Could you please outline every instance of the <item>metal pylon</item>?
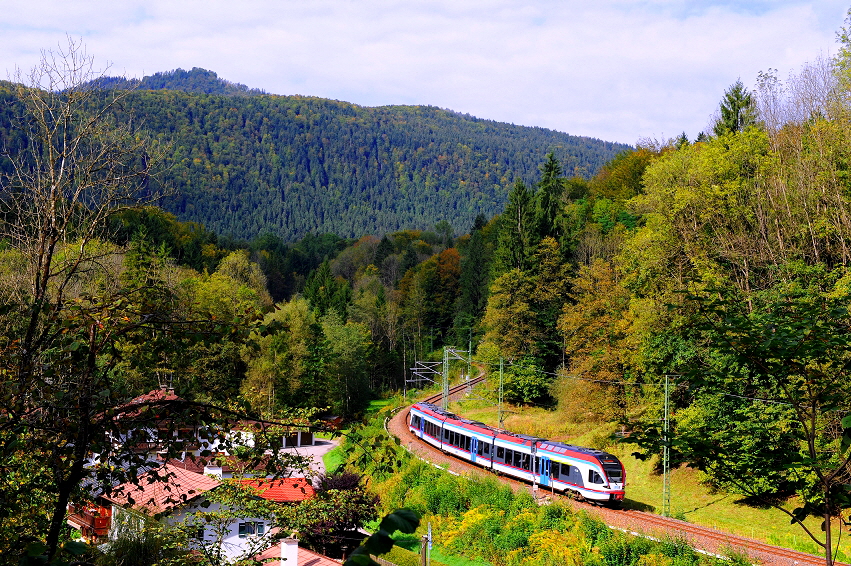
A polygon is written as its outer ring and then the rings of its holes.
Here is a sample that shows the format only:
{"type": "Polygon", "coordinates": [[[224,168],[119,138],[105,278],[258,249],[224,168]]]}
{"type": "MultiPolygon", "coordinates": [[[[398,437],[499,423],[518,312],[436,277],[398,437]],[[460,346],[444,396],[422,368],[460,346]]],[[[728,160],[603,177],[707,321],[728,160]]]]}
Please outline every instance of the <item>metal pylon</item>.
{"type": "Polygon", "coordinates": [[[448,348],[444,346],[443,353],[442,389],[443,390],[442,399],[442,407],[445,411],[448,409],[449,397],[449,363],[448,348]]]}
{"type": "Polygon", "coordinates": [[[662,516],[669,517],[671,513],[670,504],[671,495],[670,484],[670,450],[669,427],[669,375],[665,375],[664,419],[663,430],[663,491],[662,516]]]}

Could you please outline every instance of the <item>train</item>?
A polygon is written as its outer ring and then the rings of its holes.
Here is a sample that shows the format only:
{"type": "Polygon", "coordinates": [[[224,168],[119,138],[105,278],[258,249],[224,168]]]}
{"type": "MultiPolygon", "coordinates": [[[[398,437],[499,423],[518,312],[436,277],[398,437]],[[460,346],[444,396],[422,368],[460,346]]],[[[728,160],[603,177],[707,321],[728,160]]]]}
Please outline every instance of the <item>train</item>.
{"type": "Polygon", "coordinates": [[[411,407],[408,425],[411,433],[421,440],[449,454],[497,473],[523,480],[544,488],[580,497],[591,502],[618,506],[625,496],[626,472],[619,459],[605,451],[571,445],[494,428],[477,421],[462,418],[429,402],[418,402],[411,407]]]}

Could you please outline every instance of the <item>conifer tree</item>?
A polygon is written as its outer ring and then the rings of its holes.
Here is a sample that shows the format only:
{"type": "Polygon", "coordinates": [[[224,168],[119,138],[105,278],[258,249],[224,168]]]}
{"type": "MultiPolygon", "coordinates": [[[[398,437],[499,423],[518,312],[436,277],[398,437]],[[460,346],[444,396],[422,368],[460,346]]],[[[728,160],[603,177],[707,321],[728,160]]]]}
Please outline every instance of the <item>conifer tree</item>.
{"type": "Polygon", "coordinates": [[[756,105],[752,93],[745,88],[741,80],[737,80],[725,93],[720,105],[720,117],[713,129],[714,133],[719,136],[728,133],[735,133],[743,130],[747,127],[757,123],[757,114],[756,105]]]}
{"type": "Polygon", "coordinates": [[[509,195],[508,203],[500,219],[497,248],[495,254],[496,258],[494,275],[497,276],[512,269],[525,270],[528,266],[528,260],[533,244],[532,240],[535,225],[533,192],[523,182],[518,180],[515,184],[509,195]]]}
{"type": "Polygon", "coordinates": [[[542,176],[538,184],[538,190],[536,194],[536,224],[538,240],[548,236],[557,237],[557,219],[561,210],[562,197],[565,187],[564,183],[563,170],[559,162],[555,157],[553,153],[549,153],[544,164],[540,168],[542,176]]]}

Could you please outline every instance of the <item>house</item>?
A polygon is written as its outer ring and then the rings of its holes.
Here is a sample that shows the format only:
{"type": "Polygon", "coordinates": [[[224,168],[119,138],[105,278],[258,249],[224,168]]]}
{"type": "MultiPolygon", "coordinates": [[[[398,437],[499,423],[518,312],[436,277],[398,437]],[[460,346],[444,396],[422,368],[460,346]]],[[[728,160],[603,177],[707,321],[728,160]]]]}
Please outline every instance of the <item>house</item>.
{"type": "Polygon", "coordinates": [[[114,418],[123,431],[112,439],[115,444],[131,448],[136,454],[146,454],[153,461],[167,447],[176,448],[185,455],[199,456],[204,451],[221,452],[221,442],[213,432],[221,432],[228,441],[238,446],[254,447],[257,435],[262,434],[278,439],[281,449],[315,445],[315,438],[308,421],[287,426],[272,426],[258,421],[244,420],[237,422],[227,431],[203,431],[201,427],[185,423],[174,426],[175,414],[180,415],[187,411],[187,401],[176,395],[172,388],[163,387],[133,398],[118,409],[114,418]]]}
{"type": "MultiPolygon", "coordinates": [[[[223,484],[219,479],[167,463],[140,476],[138,485],[130,483],[118,486],[109,494],[99,497],[99,509],[103,510],[102,518],[109,517],[109,526],[99,523],[100,533],[106,530],[110,538],[116,537],[121,529],[137,530],[143,528],[146,517],[156,517],[170,524],[183,523],[191,513],[223,510],[222,505],[211,499],[212,492],[223,484]],[[165,477],[169,481],[158,481],[165,477]]],[[[222,553],[231,560],[255,551],[267,543],[273,522],[267,517],[234,517],[232,522],[219,525],[217,529],[201,527],[195,537],[198,544],[220,544],[222,553]]],[[[313,496],[315,492],[306,478],[284,478],[271,480],[264,478],[249,478],[238,482],[256,490],[259,497],[280,503],[298,502],[313,496]]],[[[77,514],[72,524],[76,526],[82,523],[77,514]]],[[[98,534],[100,541],[104,535],[98,534]]]]}
{"type": "Polygon", "coordinates": [[[244,478],[237,480],[243,486],[257,491],[259,496],[267,500],[279,503],[296,503],[310,498],[315,495],[315,490],[306,478],[281,478],[272,480],[261,478],[244,478]]]}

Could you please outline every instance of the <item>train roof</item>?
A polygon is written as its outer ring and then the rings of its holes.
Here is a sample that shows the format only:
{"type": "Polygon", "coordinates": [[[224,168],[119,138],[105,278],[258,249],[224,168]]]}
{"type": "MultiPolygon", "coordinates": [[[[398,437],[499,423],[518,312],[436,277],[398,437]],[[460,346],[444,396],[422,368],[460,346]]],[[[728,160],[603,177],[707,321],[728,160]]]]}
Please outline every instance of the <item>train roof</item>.
{"type": "Polygon", "coordinates": [[[619,462],[617,457],[602,450],[590,448],[548,440],[533,436],[512,432],[487,425],[483,423],[461,417],[429,402],[419,402],[414,405],[440,416],[483,429],[495,433],[496,437],[511,442],[518,442],[523,445],[539,441],[539,448],[557,454],[578,453],[602,462],[619,462]]]}
{"type": "Polygon", "coordinates": [[[566,454],[569,452],[576,452],[594,457],[602,462],[607,461],[618,462],[617,457],[602,450],[590,448],[553,441],[545,440],[539,445],[541,449],[560,454],[566,454]]]}

